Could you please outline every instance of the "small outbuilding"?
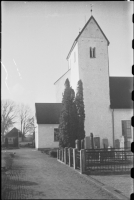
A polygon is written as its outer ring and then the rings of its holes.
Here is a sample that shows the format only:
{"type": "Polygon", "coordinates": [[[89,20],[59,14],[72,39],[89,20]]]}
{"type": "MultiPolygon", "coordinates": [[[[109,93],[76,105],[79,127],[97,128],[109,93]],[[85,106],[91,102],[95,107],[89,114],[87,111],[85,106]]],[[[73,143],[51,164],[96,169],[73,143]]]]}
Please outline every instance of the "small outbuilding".
{"type": "Polygon", "coordinates": [[[5,144],[9,146],[18,146],[18,143],[22,141],[22,134],[20,130],[14,127],[14,128],[5,135],[5,144]]]}
{"type": "Polygon", "coordinates": [[[35,118],[36,123],[35,136],[35,147],[36,149],[51,148],[58,148],[59,146],[59,137],[58,139],[59,129],[58,131],[60,113],[62,104],[60,103],[35,103],[35,118]]]}

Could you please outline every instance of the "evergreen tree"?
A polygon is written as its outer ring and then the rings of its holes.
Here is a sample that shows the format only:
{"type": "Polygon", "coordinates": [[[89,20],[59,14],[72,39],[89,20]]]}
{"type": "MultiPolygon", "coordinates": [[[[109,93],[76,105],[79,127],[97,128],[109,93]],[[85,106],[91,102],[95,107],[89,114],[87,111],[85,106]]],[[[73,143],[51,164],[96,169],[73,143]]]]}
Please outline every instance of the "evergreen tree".
{"type": "Polygon", "coordinates": [[[68,79],[66,79],[65,84],[65,88],[62,101],[62,107],[60,116],[59,131],[59,146],[64,148],[65,147],[74,147],[75,143],[76,135],[76,117],[77,115],[76,106],[74,102],[75,96],[74,90],[70,87],[70,83],[68,79]]]}
{"type": "Polygon", "coordinates": [[[83,95],[83,84],[81,80],[79,80],[78,83],[77,87],[77,91],[75,101],[76,107],[77,109],[78,123],[77,138],[79,141],[85,138],[85,132],[84,128],[85,114],[84,104],[83,95]]]}
{"type": "Polygon", "coordinates": [[[78,123],[77,110],[75,102],[75,93],[73,89],[71,87],[71,96],[70,109],[69,113],[70,125],[70,147],[76,148],[75,147],[75,141],[77,138],[77,133],[78,123]]]}

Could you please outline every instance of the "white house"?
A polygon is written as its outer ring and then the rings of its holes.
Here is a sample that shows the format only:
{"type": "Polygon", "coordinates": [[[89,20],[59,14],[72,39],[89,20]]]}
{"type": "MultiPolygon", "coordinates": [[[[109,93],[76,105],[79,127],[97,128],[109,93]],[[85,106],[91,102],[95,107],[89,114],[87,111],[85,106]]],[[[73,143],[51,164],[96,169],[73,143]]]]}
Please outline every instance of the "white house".
{"type": "Polygon", "coordinates": [[[35,103],[35,118],[36,122],[35,127],[36,125],[35,134],[35,147],[36,149],[49,148],[55,148],[59,147],[58,136],[58,132],[59,120],[61,108],[61,103],[35,103]]]}
{"type": "Polygon", "coordinates": [[[94,135],[96,144],[94,145],[101,147],[106,146],[119,147],[121,143],[119,142],[123,141],[125,147],[130,147],[130,144],[133,140],[133,136],[131,124],[131,118],[133,114],[131,97],[131,93],[133,89],[133,77],[109,77],[109,64],[108,51],[109,41],[96,21],[92,15],[76,38],[68,54],[67,59],[69,68],[67,72],[64,74],[54,83],[56,88],[56,99],[57,103],[54,103],[52,107],[50,104],[35,104],[37,121],[38,127],[36,131],[36,148],[58,147],[58,142],[54,141],[54,129],[58,127],[58,119],[59,113],[58,109],[61,110],[62,94],[64,91],[64,84],[67,77],[70,81],[70,84],[76,93],[77,87],[77,82],[81,79],[83,83],[83,89],[85,109],[85,130],[86,136],[89,136],[91,132],[94,135]],[[53,122],[53,115],[57,117],[53,122]],[[54,112],[54,108],[56,109],[54,112]]]}

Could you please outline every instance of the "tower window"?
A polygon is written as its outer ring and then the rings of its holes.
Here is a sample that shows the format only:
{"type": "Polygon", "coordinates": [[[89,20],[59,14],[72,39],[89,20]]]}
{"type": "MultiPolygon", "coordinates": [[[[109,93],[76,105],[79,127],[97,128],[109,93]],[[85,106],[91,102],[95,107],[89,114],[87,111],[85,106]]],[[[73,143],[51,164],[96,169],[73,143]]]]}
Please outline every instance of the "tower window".
{"type": "Polygon", "coordinates": [[[96,58],[96,50],[94,46],[93,51],[93,58],[96,58]]]}
{"type": "Polygon", "coordinates": [[[95,48],[90,47],[90,58],[96,58],[96,48],[94,47],[95,48]]]}

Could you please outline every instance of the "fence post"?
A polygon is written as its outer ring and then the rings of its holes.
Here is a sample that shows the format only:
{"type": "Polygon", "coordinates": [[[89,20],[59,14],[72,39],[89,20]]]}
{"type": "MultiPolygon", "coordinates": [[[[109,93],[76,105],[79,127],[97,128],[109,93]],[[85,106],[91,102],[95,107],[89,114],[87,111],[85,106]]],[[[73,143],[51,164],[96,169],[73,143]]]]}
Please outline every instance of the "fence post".
{"type": "Polygon", "coordinates": [[[68,152],[69,160],[69,165],[71,168],[71,152],[70,148],[68,148],[68,152]]]}
{"type": "Polygon", "coordinates": [[[80,172],[82,175],[85,171],[86,160],[85,157],[85,151],[86,150],[82,149],[80,151],[80,172]]]}
{"type": "Polygon", "coordinates": [[[73,148],[73,164],[75,170],[76,168],[76,157],[77,149],[73,148]]]}
{"type": "Polygon", "coordinates": [[[57,149],[57,160],[59,160],[59,149],[57,149]]]}
{"type": "Polygon", "coordinates": [[[75,148],[79,150],[80,150],[79,145],[80,147],[79,142],[79,140],[77,140],[79,139],[75,140],[75,148]]]}
{"type": "Polygon", "coordinates": [[[61,160],[61,153],[60,152],[61,150],[59,148],[59,160],[61,160]]]}
{"type": "Polygon", "coordinates": [[[64,163],[67,164],[67,147],[65,147],[64,150],[64,163]]]}
{"type": "Polygon", "coordinates": [[[62,162],[64,162],[64,148],[62,148],[62,162]]]}
{"type": "Polygon", "coordinates": [[[101,159],[100,156],[100,151],[99,153],[99,163],[101,159]]]}
{"type": "Polygon", "coordinates": [[[81,149],[84,149],[84,139],[82,139],[81,142],[81,149]]]}
{"type": "Polygon", "coordinates": [[[62,149],[60,149],[60,161],[62,161],[62,149]]]}

